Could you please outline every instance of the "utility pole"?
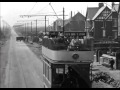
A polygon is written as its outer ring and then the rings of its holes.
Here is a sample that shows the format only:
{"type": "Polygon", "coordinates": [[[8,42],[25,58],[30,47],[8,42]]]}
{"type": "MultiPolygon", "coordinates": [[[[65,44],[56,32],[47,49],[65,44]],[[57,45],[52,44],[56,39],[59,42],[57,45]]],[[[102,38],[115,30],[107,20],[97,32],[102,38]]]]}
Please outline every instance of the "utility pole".
{"type": "Polygon", "coordinates": [[[45,35],[46,33],[46,15],[45,17],[45,35]]]}
{"type": "Polygon", "coordinates": [[[4,36],[4,31],[5,27],[4,26],[4,21],[3,24],[3,38],[4,36]]]}
{"type": "MultiPolygon", "coordinates": [[[[63,16],[63,15],[21,15],[19,16],[23,18],[24,17],[28,17],[41,16],[45,16],[45,35],[46,33],[46,17],[49,16],[63,16]]],[[[64,16],[68,16],[69,15],[65,15],[64,16]]]]}
{"type": "Polygon", "coordinates": [[[32,37],[32,20],[31,22],[31,39],[32,37]]]}
{"type": "Polygon", "coordinates": [[[25,38],[26,36],[26,22],[25,24],[25,38]]]}
{"type": "Polygon", "coordinates": [[[37,36],[37,18],[36,20],[36,38],[37,36]]]}
{"type": "MultiPolygon", "coordinates": [[[[32,21],[35,21],[36,22],[36,36],[37,36],[37,23],[38,21],[45,21],[45,24],[46,24],[46,21],[48,21],[48,20],[37,20],[37,19],[36,20],[20,20],[16,22],[26,22],[26,21],[31,21],[31,33],[32,33],[32,25],[33,24],[32,21]]],[[[30,34],[33,35],[33,34],[30,34]]],[[[45,18],[46,19],[46,18],[45,18]]],[[[45,25],[46,26],[46,25],[45,25]]]]}
{"type": "Polygon", "coordinates": [[[64,6],[63,8],[63,36],[64,34],[64,6]]]}
{"type": "Polygon", "coordinates": [[[0,18],[0,39],[1,37],[1,25],[2,27],[1,22],[1,15],[0,18]]]}

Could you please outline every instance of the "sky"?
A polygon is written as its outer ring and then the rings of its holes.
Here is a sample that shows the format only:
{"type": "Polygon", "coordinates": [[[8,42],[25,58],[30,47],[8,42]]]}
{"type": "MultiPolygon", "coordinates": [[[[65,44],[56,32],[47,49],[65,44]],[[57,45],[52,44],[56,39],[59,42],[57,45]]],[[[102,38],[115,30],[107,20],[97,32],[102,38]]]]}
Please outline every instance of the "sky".
{"type": "MultiPolygon", "coordinates": [[[[0,15],[2,18],[2,20],[5,20],[8,24],[12,26],[17,23],[18,20],[21,23],[25,23],[20,21],[23,20],[27,20],[25,21],[30,20],[28,21],[32,20],[36,20],[34,19],[40,20],[44,20],[45,17],[42,16],[40,17],[26,18],[28,17],[23,18],[19,17],[19,15],[34,14],[39,14],[43,15],[48,14],[46,15],[50,14],[55,15],[54,11],[52,10],[54,9],[57,14],[58,15],[62,15],[63,14],[62,10],[63,12],[63,6],[65,10],[65,15],[69,15],[64,17],[66,18],[64,19],[70,18],[70,13],[72,10],[73,14],[73,15],[77,13],[78,12],[83,13],[81,14],[86,15],[87,6],[88,7],[98,7],[98,3],[100,2],[51,2],[51,3],[52,7],[49,4],[50,2],[0,2],[0,15]],[[53,9],[51,8],[53,7],[53,9]]],[[[54,16],[50,16],[46,18],[49,19],[49,25],[51,25],[57,18],[56,16],[52,17],[54,16]]],[[[44,22],[43,21],[39,21],[38,24],[40,25],[44,25],[44,22]]],[[[111,5],[111,2],[105,2],[109,5],[111,5]]],[[[59,18],[63,18],[60,16],[59,16],[59,18]]]]}

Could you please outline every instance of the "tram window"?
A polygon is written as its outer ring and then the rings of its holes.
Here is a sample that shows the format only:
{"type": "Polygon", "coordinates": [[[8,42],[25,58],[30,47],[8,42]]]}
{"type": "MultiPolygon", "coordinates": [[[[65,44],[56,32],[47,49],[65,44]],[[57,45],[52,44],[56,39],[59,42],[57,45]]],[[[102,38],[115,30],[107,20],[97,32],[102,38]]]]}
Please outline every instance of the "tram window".
{"type": "Polygon", "coordinates": [[[51,83],[51,68],[49,66],[49,80],[51,83]]]}
{"type": "Polygon", "coordinates": [[[46,78],[49,80],[48,76],[49,78],[49,70],[47,64],[46,66],[46,78]]]}
{"type": "Polygon", "coordinates": [[[45,63],[43,61],[43,76],[45,73],[45,63]]]}
{"type": "Polygon", "coordinates": [[[68,65],[65,65],[65,74],[69,73],[68,72],[68,65]]]}
{"type": "Polygon", "coordinates": [[[63,68],[56,68],[56,73],[59,74],[63,74],[63,68]]]}
{"type": "Polygon", "coordinates": [[[45,77],[46,75],[46,64],[44,62],[44,68],[45,66],[44,71],[45,77]]]}
{"type": "Polygon", "coordinates": [[[48,70],[47,75],[48,81],[49,79],[49,66],[47,66],[47,72],[48,70]]]}
{"type": "Polygon", "coordinates": [[[56,67],[55,72],[53,79],[53,83],[55,84],[59,84],[62,83],[63,79],[64,69],[62,68],[57,68],[56,67]]]}

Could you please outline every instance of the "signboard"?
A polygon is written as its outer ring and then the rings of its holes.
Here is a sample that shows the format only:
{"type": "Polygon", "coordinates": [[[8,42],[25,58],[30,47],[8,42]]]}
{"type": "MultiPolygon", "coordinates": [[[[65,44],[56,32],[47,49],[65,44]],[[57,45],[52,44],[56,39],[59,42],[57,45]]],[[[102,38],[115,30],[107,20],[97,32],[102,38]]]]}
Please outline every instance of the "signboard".
{"type": "Polygon", "coordinates": [[[86,32],[65,32],[65,34],[64,32],[65,36],[83,36],[81,37],[86,36],[86,32]]]}

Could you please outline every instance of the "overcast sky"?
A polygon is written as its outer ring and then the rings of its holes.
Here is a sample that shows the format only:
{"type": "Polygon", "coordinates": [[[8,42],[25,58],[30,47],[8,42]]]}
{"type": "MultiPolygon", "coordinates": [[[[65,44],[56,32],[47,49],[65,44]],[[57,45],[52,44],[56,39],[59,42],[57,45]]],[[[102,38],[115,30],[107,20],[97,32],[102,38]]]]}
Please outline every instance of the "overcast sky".
{"type": "MultiPolygon", "coordinates": [[[[49,4],[50,2],[0,2],[0,15],[2,16],[3,20],[7,21],[11,26],[15,24],[18,20],[31,20],[35,19],[44,20],[44,17],[40,17],[28,18],[30,19],[26,18],[20,18],[19,15],[34,14],[55,14],[53,10],[49,4]]],[[[72,10],[73,14],[73,15],[77,13],[78,11],[84,15],[86,14],[86,11],[87,7],[98,7],[98,2],[51,2],[51,3],[52,6],[58,15],[60,14],[64,14],[63,13],[62,11],[64,6],[65,10],[65,14],[68,15],[69,15],[69,16],[64,17],[66,18],[66,19],[70,17],[70,11],[71,12],[72,10]]],[[[54,16],[55,17],[47,17],[48,20],[49,18],[49,24],[50,24],[55,20],[58,18],[54,16]]],[[[39,24],[43,25],[45,23],[43,22],[39,22],[39,24]]],[[[111,5],[111,3],[109,2],[106,3],[109,5],[111,5]]],[[[60,16],[59,18],[61,18],[60,16]]]]}

